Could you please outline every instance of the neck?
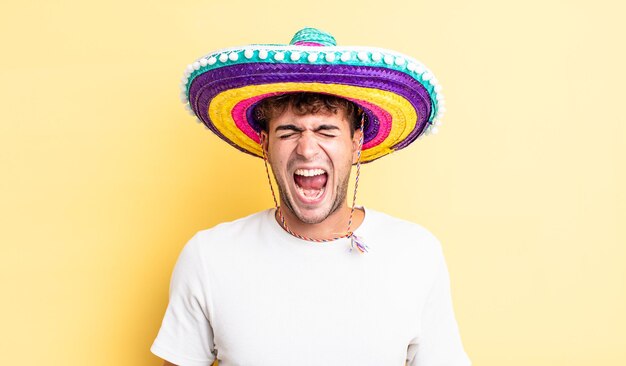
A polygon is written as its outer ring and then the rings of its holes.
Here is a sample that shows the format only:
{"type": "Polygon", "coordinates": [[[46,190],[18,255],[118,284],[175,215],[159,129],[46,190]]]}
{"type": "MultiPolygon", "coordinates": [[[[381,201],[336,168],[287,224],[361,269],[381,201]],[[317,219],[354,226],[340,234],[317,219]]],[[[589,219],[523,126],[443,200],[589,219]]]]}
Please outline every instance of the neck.
{"type": "MultiPolygon", "coordinates": [[[[288,208],[284,205],[281,205],[280,210],[285,222],[287,228],[299,236],[321,241],[333,239],[344,236],[348,234],[348,230],[353,231],[362,223],[364,216],[364,212],[360,209],[355,209],[353,215],[351,208],[344,202],[341,206],[321,222],[312,224],[303,222],[288,208]],[[351,218],[352,213],[352,219],[350,228],[347,228],[351,218]]],[[[277,211],[276,220],[282,225],[281,219],[277,211]]]]}

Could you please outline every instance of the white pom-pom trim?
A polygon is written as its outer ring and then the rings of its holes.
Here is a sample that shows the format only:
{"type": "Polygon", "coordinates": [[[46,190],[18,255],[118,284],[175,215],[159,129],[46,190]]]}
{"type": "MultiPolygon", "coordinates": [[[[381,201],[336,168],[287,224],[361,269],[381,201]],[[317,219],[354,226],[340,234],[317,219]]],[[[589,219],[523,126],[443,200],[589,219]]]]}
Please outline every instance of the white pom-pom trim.
{"type": "Polygon", "coordinates": [[[185,108],[187,112],[191,115],[195,115],[195,113],[189,104],[187,104],[189,103],[185,104],[185,108]]]}

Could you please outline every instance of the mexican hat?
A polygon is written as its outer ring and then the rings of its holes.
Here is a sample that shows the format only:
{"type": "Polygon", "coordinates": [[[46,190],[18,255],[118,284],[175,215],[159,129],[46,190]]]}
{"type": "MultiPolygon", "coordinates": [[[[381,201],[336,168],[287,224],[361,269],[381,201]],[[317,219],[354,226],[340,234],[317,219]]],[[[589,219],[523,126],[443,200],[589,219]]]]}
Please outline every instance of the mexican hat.
{"type": "Polygon", "coordinates": [[[261,157],[263,153],[259,143],[261,127],[254,117],[254,107],[264,98],[281,94],[297,92],[313,92],[335,95],[355,102],[366,114],[361,162],[365,163],[406,147],[422,135],[436,132],[444,111],[441,87],[431,71],[415,59],[394,51],[378,48],[350,46],[337,46],[334,38],[329,34],[314,28],[304,28],[296,33],[289,45],[260,44],[224,49],[208,54],[187,66],[181,85],[181,99],[190,113],[194,114],[209,129],[222,139],[243,152],[261,157]]]}

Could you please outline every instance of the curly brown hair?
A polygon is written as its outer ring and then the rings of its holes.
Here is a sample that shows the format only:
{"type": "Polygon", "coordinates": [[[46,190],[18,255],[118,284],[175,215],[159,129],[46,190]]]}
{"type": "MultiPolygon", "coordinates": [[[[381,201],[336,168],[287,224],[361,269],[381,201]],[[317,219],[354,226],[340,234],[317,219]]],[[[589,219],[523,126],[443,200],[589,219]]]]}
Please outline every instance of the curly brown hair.
{"type": "Polygon", "coordinates": [[[334,95],[306,92],[299,92],[295,93],[290,93],[269,97],[261,101],[254,109],[254,117],[262,129],[267,132],[268,125],[270,120],[279,116],[290,106],[296,115],[303,115],[321,113],[319,112],[336,114],[343,111],[349,123],[351,135],[352,137],[355,130],[360,127],[361,116],[363,112],[356,104],[348,100],[334,95]]]}

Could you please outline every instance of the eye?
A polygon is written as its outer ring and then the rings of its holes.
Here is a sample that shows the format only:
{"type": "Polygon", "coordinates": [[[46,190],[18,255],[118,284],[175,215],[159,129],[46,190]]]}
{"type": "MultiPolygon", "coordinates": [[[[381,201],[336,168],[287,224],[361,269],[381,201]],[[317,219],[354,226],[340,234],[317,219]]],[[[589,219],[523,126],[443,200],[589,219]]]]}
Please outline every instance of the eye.
{"type": "Polygon", "coordinates": [[[278,138],[282,140],[287,139],[295,135],[294,133],[288,133],[290,134],[279,135],[278,138]]]}
{"type": "Polygon", "coordinates": [[[337,137],[337,135],[332,133],[324,132],[320,132],[320,135],[324,137],[331,138],[337,137]]]}

